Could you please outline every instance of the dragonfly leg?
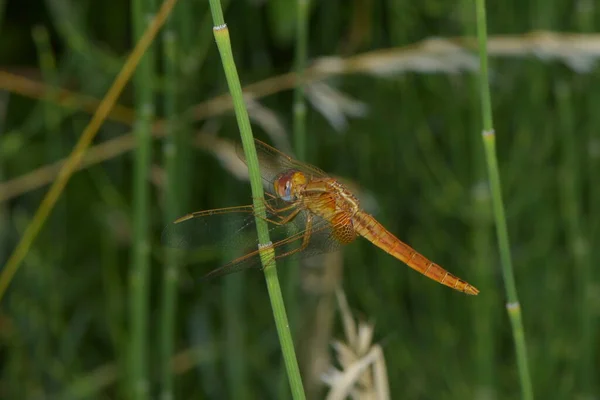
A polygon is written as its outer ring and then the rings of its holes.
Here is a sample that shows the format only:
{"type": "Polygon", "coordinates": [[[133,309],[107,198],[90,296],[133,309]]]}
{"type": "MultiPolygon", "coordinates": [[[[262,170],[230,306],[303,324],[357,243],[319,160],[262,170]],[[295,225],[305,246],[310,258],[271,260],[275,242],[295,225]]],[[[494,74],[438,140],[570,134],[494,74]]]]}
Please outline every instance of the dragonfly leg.
{"type": "Polygon", "coordinates": [[[280,212],[289,210],[294,208],[298,206],[297,205],[296,203],[293,203],[287,206],[279,208],[277,208],[265,201],[264,206],[265,204],[266,209],[273,213],[278,213],[280,212]]]}
{"type": "Polygon", "coordinates": [[[287,224],[297,216],[301,210],[302,209],[298,208],[297,209],[293,211],[286,216],[278,216],[281,218],[277,221],[267,218],[262,218],[266,221],[279,226],[287,224]]]}
{"type": "Polygon", "coordinates": [[[277,259],[291,255],[304,250],[308,245],[310,241],[310,238],[312,226],[312,216],[308,215],[306,222],[306,229],[303,236],[303,240],[301,246],[297,248],[278,255],[276,256],[276,260],[277,259]]]}

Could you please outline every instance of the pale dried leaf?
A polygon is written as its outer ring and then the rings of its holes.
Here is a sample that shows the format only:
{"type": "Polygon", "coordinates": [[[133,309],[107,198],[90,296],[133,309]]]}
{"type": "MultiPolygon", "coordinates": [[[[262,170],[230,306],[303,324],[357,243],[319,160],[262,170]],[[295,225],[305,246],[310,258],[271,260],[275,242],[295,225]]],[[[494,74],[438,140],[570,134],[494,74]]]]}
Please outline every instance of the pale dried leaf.
{"type": "MultiPolygon", "coordinates": [[[[330,387],[334,387],[340,383],[344,376],[344,374],[339,370],[333,367],[332,367],[326,372],[321,375],[321,381],[330,387]]],[[[359,390],[353,388],[349,396],[353,399],[362,400],[360,394],[359,390]]]]}
{"type": "Polygon", "coordinates": [[[355,353],[353,349],[340,341],[335,340],[332,342],[332,346],[336,352],[336,357],[342,369],[346,369],[350,365],[356,362],[359,357],[355,353]]]}
{"type": "Polygon", "coordinates": [[[359,381],[360,377],[375,360],[380,356],[375,347],[363,357],[345,369],[341,378],[337,379],[336,384],[327,395],[326,399],[331,400],[341,400],[349,396],[355,385],[359,381]]]}
{"type": "MultiPolygon", "coordinates": [[[[458,38],[429,38],[411,45],[397,48],[375,50],[345,59],[334,56],[323,57],[316,60],[310,70],[321,79],[336,75],[358,73],[364,73],[379,76],[391,76],[411,72],[428,74],[435,73],[455,74],[462,71],[476,71],[480,68],[476,54],[478,42],[471,37],[460,37],[458,38]]],[[[600,56],[600,34],[570,34],[541,31],[535,31],[526,34],[489,36],[487,43],[488,56],[508,58],[534,56],[543,61],[559,60],[580,74],[593,71],[597,60],[600,56]]]]}
{"type": "Polygon", "coordinates": [[[336,290],[336,296],[342,319],[345,334],[347,342],[351,348],[355,348],[357,343],[357,327],[354,320],[349,308],[344,292],[338,287],[336,290]]]}
{"type": "Polygon", "coordinates": [[[357,345],[355,349],[356,355],[360,356],[364,355],[370,348],[374,330],[374,326],[365,322],[361,321],[358,325],[358,340],[357,345]]]}
{"type": "Polygon", "coordinates": [[[341,379],[343,375],[342,371],[332,366],[325,371],[325,372],[321,374],[321,381],[325,383],[325,384],[329,386],[333,386],[337,384],[337,382],[341,379]]]}
{"type": "Polygon", "coordinates": [[[373,351],[377,352],[378,355],[373,365],[374,391],[376,395],[377,400],[390,400],[389,385],[387,371],[384,355],[382,349],[380,345],[377,344],[373,346],[373,351]]]}
{"type": "Polygon", "coordinates": [[[210,134],[201,133],[197,135],[196,141],[196,145],[215,155],[225,169],[234,175],[238,179],[247,181],[249,176],[247,167],[243,161],[239,157],[236,152],[236,145],[230,140],[220,138],[210,134]]]}
{"type": "Polygon", "coordinates": [[[555,60],[561,61],[577,72],[581,73],[590,72],[594,67],[597,59],[600,55],[600,37],[597,35],[592,35],[562,34],[558,33],[537,31],[524,35],[510,35],[494,37],[493,41],[489,42],[488,47],[490,55],[508,57],[533,55],[544,61],[555,60]]]}
{"type": "Polygon", "coordinates": [[[319,72],[327,74],[336,74],[352,72],[361,72],[384,77],[408,72],[431,73],[448,73],[453,74],[463,71],[474,71],[478,69],[478,58],[468,50],[448,40],[435,38],[425,40],[410,48],[377,50],[361,56],[357,56],[347,60],[335,57],[329,57],[318,59],[314,66],[319,72]]]}
{"type": "Polygon", "coordinates": [[[323,82],[314,82],[306,86],[306,97],[315,109],[318,111],[327,119],[334,129],[340,132],[347,128],[347,117],[362,117],[366,115],[367,111],[367,105],[354,99],[323,82]]]}

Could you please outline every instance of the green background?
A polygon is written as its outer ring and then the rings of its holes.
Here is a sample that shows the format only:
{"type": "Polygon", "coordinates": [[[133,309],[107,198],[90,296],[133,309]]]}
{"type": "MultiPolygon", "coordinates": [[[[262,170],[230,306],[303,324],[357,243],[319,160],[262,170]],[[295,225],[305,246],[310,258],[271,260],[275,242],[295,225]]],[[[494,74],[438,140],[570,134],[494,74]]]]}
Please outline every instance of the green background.
{"type": "MultiPolygon", "coordinates": [[[[365,115],[347,117],[345,129],[335,130],[320,108],[309,102],[306,119],[306,160],[335,175],[350,179],[375,203],[374,216],[401,239],[482,291],[477,297],[466,296],[426,279],[362,239],[344,249],[342,265],[323,265],[297,279],[282,262],[280,274],[305,383],[309,388],[311,338],[328,329],[315,316],[323,301],[333,298],[329,287],[318,284],[322,268],[342,268],[339,280],[355,316],[375,324],[373,341],[383,346],[392,399],[511,399],[520,395],[512,334],[507,313],[486,176],[476,75],[471,71],[428,73],[419,69],[380,76],[370,72],[338,76],[322,81],[365,105],[365,115]]],[[[535,398],[554,399],[597,398],[598,351],[597,318],[600,302],[597,272],[600,230],[600,147],[599,78],[594,67],[577,71],[571,65],[526,54],[516,57],[490,57],[490,79],[499,164],[517,288],[521,305],[535,398]]],[[[131,266],[133,191],[131,151],[75,174],[9,288],[0,308],[1,398],[14,399],[79,398],[126,398],[125,379],[130,321],[128,274],[131,266]]],[[[283,398],[288,390],[263,274],[253,270],[206,283],[197,279],[232,256],[210,247],[180,268],[174,324],[176,357],[174,364],[175,398],[283,398]]],[[[19,2],[0,1],[0,68],[101,99],[132,47],[130,5],[120,1],[31,0],[19,2]]],[[[251,203],[248,183],[235,178],[210,151],[192,144],[197,132],[214,132],[220,138],[240,138],[231,110],[200,122],[186,116],[183,110],[228,91],[214,40],[208,1],[179,0],[170,28],[178,40],[172,55],[164,45],[154,48],[159,75],[143,84],[155,89],[156,116],[165,116],[166,89],[176,87],[178,134],[182,137],[178,181],[181,187],[179,213],[251,203]],[[164,61],[171,54],[175,71],[165,75],[164,61]]],[[[417,1],[331,0],[312,4],[309,16],[308,61],[324,56],[350,56],[376,49],[405,47],[425,39],[472,35],[475,25],[473,1],[417,1]]],[[[68,156],[90,114],[0,91],[0,183],[68,156]]],[[[237,0],[223,4],[242,86],[293,70],[295,9],[285,0],[263,2],[237,0]]],[[[591,1],[492,1],[487,11],[490,36],[540,31],[592,33],[600,23],[600,9],[591,1]]],[[[163,291],[163,252],[159,236],[165,224],[163,142],[154,140],[150,183],[151,271],[147,354],[151,399],[160,394],[160,310],[163,291]]],[[[48,188],[44,186],[0,203],[0,263],[5,263],[48,188]]],[[[282,90],[259,101],[281,121],[291,139],[293,91],[282,90]]],[[[117,122],[105,122],[98,135],[97,143],[124,135],[131,127],[117,122]]],[[[328,323],[333,324],[332,338],[344,340],[339,314],[330,301],[328,323]]],[[[272,143],[263,124],[254,124],[254,136],[272,143]]],[[[120,105],[133,105],[131,85],[120,99],[120,105]]],[[[327,389],[312,382],[315,398],[323,397],[327,389]]],[[[331,347],[319,350],[333,356],[331,347]]]]}

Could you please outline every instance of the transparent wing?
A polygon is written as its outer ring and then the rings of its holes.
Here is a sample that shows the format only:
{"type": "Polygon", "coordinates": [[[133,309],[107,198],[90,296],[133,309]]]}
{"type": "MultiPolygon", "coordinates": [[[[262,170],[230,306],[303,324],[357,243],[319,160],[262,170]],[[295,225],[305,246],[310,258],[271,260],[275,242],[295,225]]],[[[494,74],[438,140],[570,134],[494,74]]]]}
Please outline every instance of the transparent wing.
{"type": "MultiPolygon", "coordinates": [[[[259,140],[254,140],[259,161],[259,165],[265,188],[269,191],[273,193],[272,184],[277,176],[281,173],[292,169],[302,171],[309,179],[318,177],[323,178],[329,177],[326,173],[320,169],[314,166],[296,160],[259,140]]],[[[236,145],[236,152],[241,160],[247,164],[242,145],[239,141],[236,145]]]]}
{"type": "MultiPolygon", "coordinates": [[[[210,246],[233,260],[207,274],[207,278],[216,277],[251,268],[260,268],[261,265],[253,206],[242,206],[193,213],[180,218],[165,228],[162,235],[162,242],[167,246],[180,249],[185,252],[210,246]]],[[[267,212],[267,221],[276,259],[287,259],[304,258],[337,250],[343,245],[332,233],[336,229],[329,222],[307,211],[294,208],[281,213],[272,211],[288,204],[276,198],[268,201],[271,211],[267,212]],[[277,222],[294,212],[298,212],[294,219],[282,225],[277,222]]]]}
{"type": "MultiPolygon", "coordinates": [[[[312,218],[317,218],[317,222],[312,222],[310,229],[297,231],[298,232],[278,240],[274,239],[286,235],[281,235],[281,231],[279,227],[270,230],[271,240],[276,261],[281,260],[303,259],[339,250],[343,244],[333,236],[331,226],[328,222],[312,215],[312,218]]],[[[260,268],[262,265],[258,248],[258,240],[255,241],[255,250],[248,253],[212,271],[205,275],[206,279],[218,277],[254,267],[260,268]]]]}

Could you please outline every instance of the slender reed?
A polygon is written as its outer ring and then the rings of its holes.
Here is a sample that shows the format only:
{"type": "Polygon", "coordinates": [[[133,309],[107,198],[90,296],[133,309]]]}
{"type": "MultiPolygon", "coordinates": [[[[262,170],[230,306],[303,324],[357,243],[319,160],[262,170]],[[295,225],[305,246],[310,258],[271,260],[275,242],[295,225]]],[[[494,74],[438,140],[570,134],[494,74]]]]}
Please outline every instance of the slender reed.
{"type": "MultiPolygon", "coordinates": [[[[184,115],[184,110],[190,107],[193,101],[193,94],[184,89],[189,87],[191,80],[190,75],[195,75],[196,70],[189,66],[189,59],[193,51],[196,35],[194,31],[198,20],[195,10],[195,2],[186,1],[180,3],[173,14],[176,36],[177,59],[176,63],[178,70],[178,88],[177,98],[179,102],[178,109],[177,139],[178,145],[177,152],[179,175],[178,191],[179,207],[183,210],[187,209],[189,204],[191,187],[189,180],[193,173],[194,157],[192,142],[193,129],[190,118],[184,115]]],[[[206,14],[201,26],[208,26],[210,22],[210,16],[207,9],[206,14]]],[[[155,125],[155,132],[159,132],[160,120],[155,125]]],[[[209,32],[206,40],[212,41],[212,36],[209,32]]]]}
{"type": "MultiPolygon", "coordinates": [[[[63,112],[56,103],[58,98],[58,89],[59,80],[55,57],[52,51],[49,34],[45,27],[38,26],[33,29],[32,35],[38,51],[38,55],[39,63],[43,78],[49,89],[46,94],[43,109],[44,129],[47,135],[47,142],[45,147],[47,162],[52,163],[62,156],[65,139],[61,134],[60,127],[63,112]]],[[[59,201],[56,207],[55,215],[51,218],[53,226],[52,229],[54,238],[58,240],[64,240],[65,231],[66,211],[64,201],[59,201]]]]}
{"type": "MultiPolygon", "coordinates": [[[[179,47],[178,33],[175,16],[173,14],[166,22],[162,37],[163,53],[163,62],[165,85],[164,101],[165,125],[165,139],[163,147],[163,161],[166,173],[165,192],[165,224],[171,223],[180,213],[181,180],[178,160],[179,153],[182,147],[178,125],[179,104],[178,99],[178,62],[177,54],[179,47]]],[[[175,331],[177,304],[178,260],[177,252],[170,248],[166,248],[165,260],[162,283],[162,298],[159,327],[161,399],[165,400],[174,399],[173,382],[173,373],[170,360],[174,351],[175,331]]]]}
{"type": "MultiPolygon", "coordinates": [[[[0,202],[0,261],[4,261],[8,250],[6,245],[8,236],[9,216],[7,207],[7,203],[0,202]]],[[[5,93],[0,95],[0,140],[5,139],[3,138],[4,130],[4,126],[6,115],[6,111],[9,95],[5,93]]],[[[0,181],[4,181],[6,172],[5,172],[7,165],[5,165],[4,158],[0,156],[0,181]]]]}
{"type": "MultiPolygon", "coordinates": [[[[597,279],[594,275],[591,266],[600,261],[599,252],[588,244],[597,243],[600,238],[600,188],[597,184],[600,167],[600,136],[595,128],[600,122],[600,116],[595,112],[600,96],[598,92],[599,85],[596,81],[589,91],[589,111],[587,121],[590,133],[588,137],[588,156],[589,156],[587,185],[589,192],[588,202],[589,206],[588,214],[589,218],[585,219],[587,231],[587,242],[584,247],[584,268],[580,272],[580,290],[583,289],[580,300],[582,307],[580,311],[582,318],[581,324],[582,332],[582,337],[581,349],[586,349],[585,354],[582,354],[580,368],[581,386],[583,390],[583,396],[592,396],[597,388],[593,358],[597,351],[597,345],[593,339],[596,331],[597,319],[592,317],[593,314],[585,314],[584,310],[589,311],[590,288],[597,285],[597,279]]],[[[584,32],[595,32],[595,26],[594,13],[581,10],[578,14],[578,27],[584,32]]],[[[575,134],[575,127],[563,132],[565,141],[572,141],[576,138],[566,136],[575,134]]],[[[576,236],[572,246],[573,255],[577,256],[576,236]]],[[[576,150],[571,147],[570,155],[577,161],[576,150]]],[[[576,200],[581,204],[583,200],[580,191],[576,200]]],[[[572,104],[568,103],[570,111],[573,113],[572,104]]],[[[585,218],[582,213],[577,218],[585,218]]],[[[585,183],[580,180],[579,185],[585,183]]],[[[581,185],[576,188],[581,190],[581,185]]]]}
{"type": "MultiPolygon", "coordinates": [[[[6,251],[5,242],[6,244],[5,238],[7,235],[7,229],[8,223],[6,223],[8,219],[5,204],[0,204],[0,261],[4,260],[6,251]]],[[[6,104],[8,101],[8,95],[4,96],[0,96],[0,136],[2,135],[4,122],[6,115],[5,113],[6,109],[6,104]]],[[[6,4],[6,0],[0,0],[0,27],[2,27],[4,20],[4,15],[6,4]]],[[[5,167],[1,159],[0,160],[0,182],[5,181],[4,171],[5,167]]]]}
{"type": "Polygon", "coordinates": [[[248,114],[244,102],[240,83],[232,52],[228,29],[224,21],[222,10],[219,0],[210,0],[210,6],[214,25],[213,29],[234,106],[236,117],[240,131],[243,148],[247,160],[254,206],[257,214],[256,221],[259,242],[261,261],[263,265],[272,308],[292,393],[294,399],[304,399],[305,397],[292,339],[278,279],[273,249],[269,237],[268,227],[265,220],[264,195],[255,146],[248,114]]]}
{"type": "MultiPolygon", "coordinates": [[[[251,294],[247,290],[247,283],[241,274],[235,274],[224,282],[222,293],[222,300],[225,313],[223,321],[223,331],[225,332],[223,354],[226,360],[227,392],[227,398],[243,400],[250,398],[251,391],[249,385],[251,381],[247,379],[246,369],[249,362],[248,357],[249,349],[245,346],[244,337],[248,328],[245,324],[252,324],[252,319],[248,318],[244,311],[246,299],[251,294]]],[[[244,255],[241,253],[224,255],[224,263],[232,258],[244,255]]],[[[228,185],[219,196],[232,192],[232,186],[228,185]]],[[[286,383],[286,393],[289,397],[289,390],[286,383]]],[[[234,234],[234,232],[228,231],[227,236],[234,234]]]]}
{"type": "MultiPolygon", "coordinates": [[[[134,126],[134,133],[137,145],[134,155],[133,184],[133,226],[132,261],[130,275],[130,312],[129,375],[129,388],[131,397],[135,399],[146,399],[149,395],[148,368],[149,361],[148,352],[148,331],[150,252],[149,226],[150,191],[149,172],[152,154],[152,125],[156,110],[154,89],[156,76],[153,47],[150,46],[142,58],[133,79],[134,87],[134,97],[137,120],[134,126]]],[[[148,16],[154,12],[154,0],[131,0],[134,38],[139,39],[147,28],[148,16]]]]}
{"type": "Polygon", "coordinates": [[[305,160],[306,156],[306,107],[304,95],[304,86],[303,82],[305,69],[307,58],[308,30],[308,20],[309,0],[297,0],[296,21],[296,38],[295,59],[296,85],[294,93],[293,120],[294,151],[296,156],[299,160],[305,160]]]}
{"type": "Polygon", "coordinates": [[[96,135],[101,124],[107,117],[127,82],[133,73],[141,57],[149,46],[177,0],[165,0],[158,14],[137,44],[94,114],[91,120],[84,130],[80,138],[69,157],[62,166],[54,182],[44,198],[30,223],[25,230],[21,239],[7,262],[0,275],[0,301],[11,281],[40,231],[70,178],[80,164],[87,149],[96,135]]]}
{"type": "Polygon", "coordinates": [[[589,242],[584,231],[584,215],[581,210],[580,206],[583,202],[581,196],[581,186],[579,160],[579,145],[575,125],[574,111],[572,107],[573,101],[569,88],[566,83],[562,82],[557,85],[556,90],[558,102],[558,116],[562,123],[559,127],[561,140],[562,160],[559,177],[562,208],[566,237],[570,250],[578,286],[579,304],[577,311],[579,318],[580,329],[579,352],[579,373],[582,395],[592,396],[593,377],[595,353],[590,351],[594,346],[594,338],[592,334],[592,312],[590,308],[590,295],[592,290],[590,286],[593,281],[590,259],[589,242]]]}
{"type": "MultiPolygon", "coordinates": [[[[293,118],[293,131],[294,151],[297,158],[304,161],[306,160],[306,111],[305,91],[303,82],[305,71],[307,55],[308,33],[307,25],[308,19],[309,0],[297,0],[296,5],[296,31],[295,62],[296,84],[294,91],[293,118]]],[[[288,303],[289,318],[292,323],[292,329],[296,324],[299,305],[296,297],[299,279],[300,263],[298,260],[289,260],[287,267],[284,277],[286,280],[284,289],[288,303]]],[[[280,389],[285,390],[284,380],[285,378],[282,373],[280,389]]],[[[280,393],[280,397],[285,398],[287,393],[280,393]]]]}
{"type": "MultiPolygon", "coordinates": [[[[43,116],[45,136],[45,158],[47,162],[53,162],[61,157],[65,148],[66,138],[61,134],[60,125],[62,117],[60,108],[56,105],[57,91],[59,80],[56,62],[52,49],[48,32],[43,26],[37,26],[31,31],[38,51],[38,59],[43,79],[50,89],[47,94],[43,107],[43,116]]],[[[64,301],[64,292],[60,290],[48,290],[45,295],[46,301],[40,305],[40,309],[43,314],[42,322],[49,330],[39,340],[40,363],[45,364],[51,361],[52,354],[51,337],[64,329],[63,319],[61,315],[61,305],[64,301]]],[[[66,254],[65,247],[57,246],[49,257],[45,257],[48,264],[45,268],[39,268],[36,272],[37,279],[44,282],[46,287],[51,288],[61,287],[57,274],[57,266],[64,263],[66,254]]],[[[67,211],[65,197],[57,202],[54,213],[50,218],[49,222],[52,238],[58,243],[67,243],[66,221],[67,211]]]]}
{"type": "Polygon", "coordinates": [[[523,400],[533,400],[533,390],[528,365],[527,352],[521,314],[521,309],[518,298],[514,277],[504,208],[501,190],[501,186],[496,153],[491,104],[491,98],[489,86],[487,60],[487,34],[485,0],[476,0],[477,33],[479,45],[480,65],[480,90],[483,124],[482,138],[484,143],[488,174],[491,188],[493,212],[496,224],[497,237],[507,298],[507,310],[510,318],[515,346],[523,400]]]}
{"type": "MultiPolygon", "coordinates": [[[[474,373],[477,385],[475,396],[479,398],[496,397],[497,389],[494,381],[495,373],[494,365],[495,363],[494,344],[497,334],[493,328],[494,320],[500,314],[494,311],[496,298],[494,288],[493,263],[488,255],[493,253],[493,230],[491,213],[492,207],[489,192],[483,185],[486,181],[485,161],[480,140],[476,135],[469,135],[471,159],[471,186],[470,240],[471,268],[476,276],[475,281],[483,294],[477,301],[472,302],[474,327],[474,373]]],[[[478,114],[477,79],[469,76],[470,99],[472,114],[471,123],[472,131],[479,129],[480,125],[478,114]]],[[[464,34],[473,36],[476,29],[471,0],[463,0],[462,4],[466,30],[464,34]]]]}

